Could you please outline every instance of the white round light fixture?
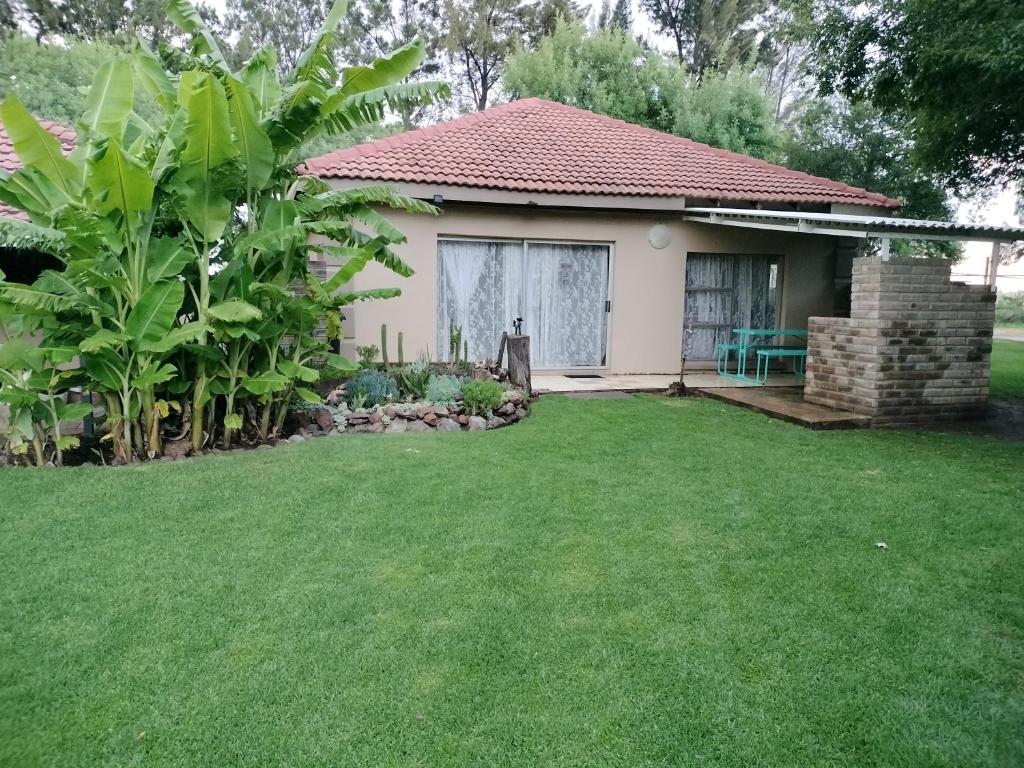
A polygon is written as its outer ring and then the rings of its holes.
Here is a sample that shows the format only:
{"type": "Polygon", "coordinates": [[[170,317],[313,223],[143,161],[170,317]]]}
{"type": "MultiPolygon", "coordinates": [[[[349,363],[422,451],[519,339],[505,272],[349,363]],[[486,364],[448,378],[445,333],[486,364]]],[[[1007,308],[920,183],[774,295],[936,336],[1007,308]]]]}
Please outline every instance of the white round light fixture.
{"type": "Polygon", "coordinates": [[[651,246],[655,249],[661,250],[667,247],[671,242],[671,233],[668,227],[663,224],[656,224],[649,230],[648,239],[651,246]]]}

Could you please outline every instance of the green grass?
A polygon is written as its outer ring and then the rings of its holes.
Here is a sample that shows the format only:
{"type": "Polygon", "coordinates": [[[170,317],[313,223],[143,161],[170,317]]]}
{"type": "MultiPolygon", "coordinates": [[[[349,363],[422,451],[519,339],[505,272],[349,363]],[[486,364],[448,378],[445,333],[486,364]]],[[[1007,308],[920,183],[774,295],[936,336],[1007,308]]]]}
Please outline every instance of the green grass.
{"type": "Polygon", "coordinates": [[[650,398],[584,402],[545,396],[524,424],[500,432],[323,439],[285,448],[118,469],[0,470],[0,766],[956,766],[1008,766],[1024,764],[1024,459],[1019,445],[962,436],[877,431],[816,433],[711,401],[650,398]]]}
{"type": "Polygon", "coordinates": [[[991,384],[991,396],[1006,398],[1024,398],[1024,342],[995,340],[993,345],[991,384]]]}

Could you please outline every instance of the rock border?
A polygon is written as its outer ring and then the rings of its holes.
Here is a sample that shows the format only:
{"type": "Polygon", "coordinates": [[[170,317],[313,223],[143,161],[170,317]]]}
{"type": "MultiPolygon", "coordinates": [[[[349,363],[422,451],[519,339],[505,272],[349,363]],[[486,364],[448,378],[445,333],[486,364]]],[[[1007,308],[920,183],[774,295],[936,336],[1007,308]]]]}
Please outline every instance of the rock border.
{"type": "Polygon", "coordinates": [[[318,436],[349,434],[391,434],[437,432],[482,431],[507,427],[529,417],[531,400],[518,390],[510,390],[504,393],[502,405],[488,416],[469,414],[460,400],[450,404],[422,402],[384,404],[368,408],[349,409],[342,399],[335,405],[314,406],[292,413],[298,420],[294,434],[278,442],[299,442],[318,436]]]}

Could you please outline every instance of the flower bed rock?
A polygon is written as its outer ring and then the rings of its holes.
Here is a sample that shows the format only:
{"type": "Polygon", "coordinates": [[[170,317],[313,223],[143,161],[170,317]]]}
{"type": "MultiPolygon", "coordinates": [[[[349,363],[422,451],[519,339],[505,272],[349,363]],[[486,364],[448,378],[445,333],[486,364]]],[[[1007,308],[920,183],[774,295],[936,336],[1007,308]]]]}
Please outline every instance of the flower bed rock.
{"type": "Polygon", "coordinates": [[[389,434],[411,432],[440,432],[481,431],[509,426],[527,417],[530,411],[530,400],[518,389],[504,392],[502,405],[486,416],[469,414],[460,400],[447,405],[427,402],[395,403],[379,405],[369,408],[350,408],[342,396],[332,392],[322,406],[309,406],[293,413],[297,421],[294,428],[295,434],[287,440],[295,442],[294,437],[304,439],[331,434],[354,433],[389,434]]]}

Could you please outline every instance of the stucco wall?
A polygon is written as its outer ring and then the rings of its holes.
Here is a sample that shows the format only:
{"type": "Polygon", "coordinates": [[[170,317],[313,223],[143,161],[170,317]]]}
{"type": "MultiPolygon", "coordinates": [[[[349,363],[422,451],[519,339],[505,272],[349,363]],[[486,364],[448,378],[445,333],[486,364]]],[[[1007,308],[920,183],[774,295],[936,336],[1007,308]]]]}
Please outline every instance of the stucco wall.
{"type": "Polygon", "coordinates": [[[422,351],[436,352],[437,270],[437,237],[452,236],[593,241],[612,244],[610,333],[607,360],[609,373],[678,373],[682,340],[685,265],[687,252],[776,254],[784,257],[781,325],[805,328],[808,316],[831,314],[833,296],[834,238],[737,229],[682,221],[678,213],[654,213],[560,210],[523,207],[489,207],[448,204],[437,218],[388,212],[389,218],[407,235],[409,242],[396,250],[417,272],[412,278],[404,279],[373,263],[353,280],[353,289],[399,286],[403,293],[399,298],[360,304],[346,311],[344,350],[350,354],[356,344],[380,344],[380,323],[388,323],[392,357],[397,331],[404,332],[406,360],[412,359],[422,351]],[[671,232],[671,245],[660,251],[650,246],[647,233],[656,222],[667,225],[671,232]]]}

